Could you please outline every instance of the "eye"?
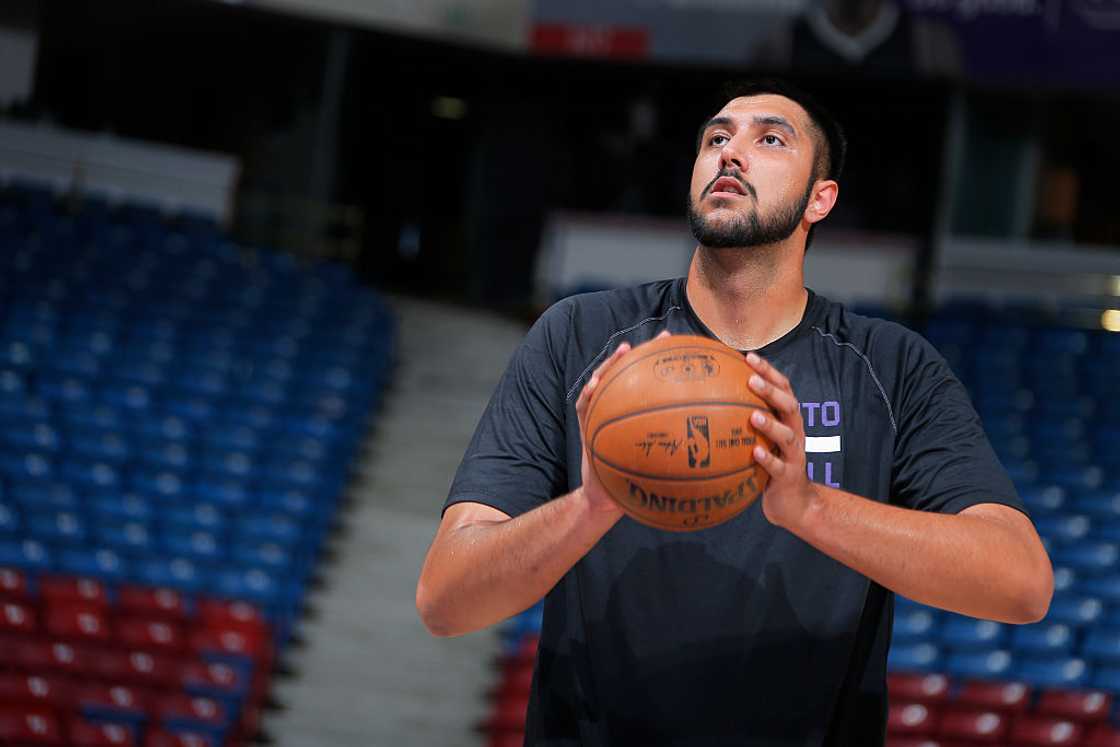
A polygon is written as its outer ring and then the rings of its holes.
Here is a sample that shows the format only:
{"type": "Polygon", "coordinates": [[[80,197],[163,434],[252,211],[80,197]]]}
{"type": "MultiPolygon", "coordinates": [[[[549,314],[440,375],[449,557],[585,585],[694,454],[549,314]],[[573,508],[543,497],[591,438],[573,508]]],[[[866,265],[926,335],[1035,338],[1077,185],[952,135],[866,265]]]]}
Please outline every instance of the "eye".
{"type": "Polygon", "coordinates": [[[770,134],[764,135],[762,139],[765,144],[770,145],[785,145],[784,141],[778,136],[772,133],[770,134]]]}
{"type": "Polygon", "coordinates": [[[710,145],[717,146],[721,146],[726,143],[729,139],[726,135],[721,133],[717,133],[710,136],[708,141],[710,145]]]}

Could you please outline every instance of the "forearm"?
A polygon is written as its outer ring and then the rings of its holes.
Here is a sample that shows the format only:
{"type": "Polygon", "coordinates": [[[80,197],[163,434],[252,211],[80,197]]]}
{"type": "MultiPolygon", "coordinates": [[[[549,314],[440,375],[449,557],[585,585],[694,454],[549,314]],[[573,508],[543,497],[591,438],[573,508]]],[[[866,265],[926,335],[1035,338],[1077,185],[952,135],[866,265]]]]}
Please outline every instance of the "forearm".
{"type": "Polygon", "coordinates": [[[965,514],[947,515],[905,509],[880,503],[814,483],[815,498],[809,503],[803,518],[791,531],[813,546],[892,591],[926,604],[971,616],[1014,623],[1034,622],[1044,616],[1052,591],[1052,573],[1044,550],[1026,545],[1012,527],[983,516],[965,514]]]}
{"type": "Polygon", "coordinates": [[[417,604],[425,624],[433,634],[444,636],[461,635],[489,626],[522,611],[542,598],[598,541],[622,516],[621,511],[594,507],[582,490],[578,489],[518,517],[443,528],[424,564],[417,595],[417,604]]]}

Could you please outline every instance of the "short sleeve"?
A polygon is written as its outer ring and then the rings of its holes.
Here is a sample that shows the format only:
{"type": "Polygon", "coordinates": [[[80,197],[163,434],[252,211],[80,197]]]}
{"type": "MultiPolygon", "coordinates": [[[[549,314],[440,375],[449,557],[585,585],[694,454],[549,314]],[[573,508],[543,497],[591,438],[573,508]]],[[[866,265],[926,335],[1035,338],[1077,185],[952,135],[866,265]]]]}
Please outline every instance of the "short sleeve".
{"type": "Polygon", "coordinates": [[[897,410],[899,418],[892,472],[892,494],[894,502],[909,508],[944,513],[958,513],[969,506],[984,503],[1004,504],[1027,513],[1010,479],[994,452],[966,390],[934,348],[922,338],[912,335],[906,342],[900,400],[897,410]]]}
{"type": "Polygon", "coordinates": [[[456,503],[471,501],[493,506],[511,516],[522,514],[559,495],[567,483],[567,469],[565,461],[565,395],[556,351],[562,348],[562,339],[568,327],[566,306],[562,302],[546,311],[532,327],[514,354],[485,410],[453,480],[444,510],[456,503]]]}

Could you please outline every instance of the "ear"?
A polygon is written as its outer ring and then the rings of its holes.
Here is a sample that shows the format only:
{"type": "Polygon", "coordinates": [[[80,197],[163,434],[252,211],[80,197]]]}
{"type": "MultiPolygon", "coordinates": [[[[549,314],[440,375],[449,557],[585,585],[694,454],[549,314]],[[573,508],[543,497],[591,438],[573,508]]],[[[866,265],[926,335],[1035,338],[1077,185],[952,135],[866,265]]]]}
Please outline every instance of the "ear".
{"type": "Polygon", "coordinates": [[[811,224],[819,222],[827,216],[837,201],[839,188],[837,182],[830,180],[819,180],[814,184],[812,193],[803,217],[811,224]]]}

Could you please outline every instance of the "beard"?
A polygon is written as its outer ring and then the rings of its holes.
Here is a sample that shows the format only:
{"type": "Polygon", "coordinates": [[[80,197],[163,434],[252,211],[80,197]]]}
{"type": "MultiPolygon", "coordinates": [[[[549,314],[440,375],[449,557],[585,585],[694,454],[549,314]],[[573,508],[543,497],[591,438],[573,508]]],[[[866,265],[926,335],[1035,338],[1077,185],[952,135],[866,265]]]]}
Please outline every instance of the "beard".
{"type": "MultiPolygon", "coordinates": [[[[699,214],[691,195],[688,196],[687,212],[690,231],[700,245],[714,249],[754,247],[777,243],[789,238],[800,223],[811,196],[813,182],[811,178],[800,200],[779,206],[769,215],[760,216],[756,206],[746,209],[728,221],[717,223],[699,214]]],[[[712,187],[710,183],[702,195],[712,187]]],[[[752,196],[755,191],[748,189],[752,196]]]]}

